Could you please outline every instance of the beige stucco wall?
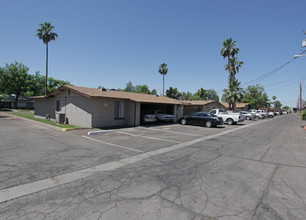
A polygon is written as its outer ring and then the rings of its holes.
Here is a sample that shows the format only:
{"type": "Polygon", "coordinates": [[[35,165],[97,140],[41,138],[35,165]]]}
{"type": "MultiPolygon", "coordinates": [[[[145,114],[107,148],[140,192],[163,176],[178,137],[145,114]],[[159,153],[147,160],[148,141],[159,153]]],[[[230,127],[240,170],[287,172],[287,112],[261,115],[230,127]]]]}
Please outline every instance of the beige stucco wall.
{"type": "Polygon", "coordinates": [[[80,95],[71,91],[70,92],[70,96],[68,92],[69,91],[64,91],[64,92],[56,96],[54,100],[55,105],[56,107],[56,103],[59,99],[61,102],[61,110],[59,111],[55,111],[55,113],[64,113],[66,116],[66,120],[69,124],[76,125],[82,127],[92,127],[92,100],[89,98],[80,95]]]}
{"type": "Polygon", "coordinates": [[[175,112],[174,110],[175,114],[174,114],[176,117],[176,121],[178,121],[182,116],[183,118],[184,106],[182,105],[174,105],[175,112]]]}
{"type": "Polygon", "coordinates": [[[40,117],[45,117],[48,113],[50,116],[50,118],[55,120],[55,111],[56,105],[54,101],[54,98],[50,98],[44,99],[45,98],[41,99],[35,99],[34,108],[34,115],[40,117]]]}
{"type": "Polygon", "coordinates": [[[136,102],[136,120],[134,120],[135,112],[135,102],[128,100],[119,99],[101,98],[94,98],[92,103],[93,107],[92,116],[93,114],[92,123],[93,127],[102,127],[125,126],[132,126],[136,125],[136,126],[140,124],[140,104],[136,102]],[[114,109],[115,101],[123,102],[124,104],[124,118],[120,119],[115,119],[114,116],[114,109]]]}
{"type": "Polygon", "coordinates": [[[43,99],[36,99],[35,104],[34,115],[37,117],[45,117],[49,113],[51,120],[56,120],[57,113],[62,113],[66,114],[66,120],[69,124],[76,125],[82,127],[92,127],[91,121],[92,121],[91,113],[92,111],[92,103],[91,99],[85,97],[71,91],[69,96],[67,91],[65,91],[55,97],[43,99]],[[59,99],[61,102],[61,107],[60,111],[56,111],[56,104],[59,99]]]}

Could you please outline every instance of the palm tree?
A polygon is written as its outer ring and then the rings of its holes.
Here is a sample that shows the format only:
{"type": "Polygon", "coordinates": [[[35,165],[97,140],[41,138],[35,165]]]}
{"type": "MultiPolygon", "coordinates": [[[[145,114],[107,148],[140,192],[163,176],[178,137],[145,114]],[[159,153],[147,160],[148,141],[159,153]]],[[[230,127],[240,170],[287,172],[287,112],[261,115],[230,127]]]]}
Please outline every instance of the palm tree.
{"type": "Polygon", "coordinates": [[[40,28],[37,29],[36,32],[36,36],[40,39],[44,41],[42,42],[46,44],[46,71],[45,88],[45,96],[47,95],[47,91],[48,75],[48,43],[52,40],[56,41],[55,40],[58,36],[55,32],[51,32],[54,30],[54,26],[50,25],[52,24],[48,22],[46,22],[39,24],[40,28]]]}
{"type": "Polygon", "coordinates": [[[230,82],[230,88],[228,89],[224,89],[224,93],[222,98],[223,98],[227,103],[228,101],[230,110],[232,105],[232,110],[235,111],[236,109],[236,102],[241,102],[243,98],[244,92],[244,91],[240,86],[240,82],[237,81],[239,80],[233,79],[230,82]]]}
{"type": "Polygon", "coordinates": [[[163,75],[163,97],[164,95],[164,77],[167,73],[168,71],[167,64],[164,63],[160,65],[158,71],[159,73],[163,75]]]}
{"type": "Polygon", "coordinates": [[[235,57],[231,57],[233,58],[229,58],[229,64],[231,65],[226,64],[225,66],[225,70],[229,71],[230,78],[235,79],[235,74],[239,72],[239,70],[244,63],[245,62],[240,61],[235,57]]]}
{"type": "Polygon", "coordinates": [[[272,98],[274,102],[274,114],[275,112],[275,104],[276,96],[273,96],[272,98]]]}
{"type": "Polygon", "coordinates": [[[223,43],[223,48],[222,48],[220,53],[223,57],[225,60],[226,56],[228,58],[228,62],[229,80],[229,89],[230,87],[230,83],[232,74],[231,73],[232,70],[231,65],[230,58],[233,58],[239,52],[239,48],[236,47],[236,41],[233,41],[232,38],[227,38],[223,43]]]}

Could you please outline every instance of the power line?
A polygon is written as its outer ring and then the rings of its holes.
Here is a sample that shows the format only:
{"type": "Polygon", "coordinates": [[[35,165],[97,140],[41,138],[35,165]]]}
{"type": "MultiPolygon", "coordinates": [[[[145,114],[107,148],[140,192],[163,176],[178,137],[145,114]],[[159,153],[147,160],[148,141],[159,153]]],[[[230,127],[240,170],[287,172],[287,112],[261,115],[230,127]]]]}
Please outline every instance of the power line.
{"type": "Polygon", "coordinates": [[[290,78],[292,79],[282,81],[269,84],[263,84],[263,86],[267,87],[276,85],[284,83],[287,83],[291,81],[298,81],[302,80],[302,82],[305,78],[306,80],[306,75],[302,75],[304,76],[300,76],[295,78],[290,78]]]}
{"type": "MultiPolygon", "coordinates": [[[[272,71],[268,72],[269,73],[263,74],[263,75],[248,82],[242,84],[241,86],[250,84],[253,83],[251,84],[257,83],[265,79],[274,73],[283,68],[297,58],[295,57],[293,58],[277,68],[272,71]]],[[[298,55],[301,55],[306,52],[304,51],[303,51],[298,55]]]]}

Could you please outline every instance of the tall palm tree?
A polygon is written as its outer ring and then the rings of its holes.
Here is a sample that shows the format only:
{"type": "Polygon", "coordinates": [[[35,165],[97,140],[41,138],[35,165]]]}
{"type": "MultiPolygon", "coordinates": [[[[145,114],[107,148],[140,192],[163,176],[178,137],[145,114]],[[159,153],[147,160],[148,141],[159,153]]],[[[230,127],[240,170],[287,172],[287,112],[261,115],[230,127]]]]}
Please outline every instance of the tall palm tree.
{"type": "Polygon", "coordinates": [[[235,78],[235,74],[239,72],[239,70],[244,63],[245,62],[239,61],[236,57],[233,57],[229,58],[229,64],[231,65],[226,64],[225,66],[225,70],[229,71],[230,78],[236,79],[235,78]]]}
{"type": "Polygon", "coordinates": [[[233,79],[230,82],[230,88],[228,89],[224,89],[224,92],[223,97],[225,101],[229,103],[229,108],[233,110],[234,112],[236,109],[236,102],[241,102],[243,98],[244,94],[244,90],[240,87],[240,82],[237,81],[239,80],[233,79]]]}
{"type": "Polygon", "coordinates": [[[159,66],[158,72],[163,75],[163,97],[164,95],[164,77],[167,73],[168,71],[167,64],[163,63],[159,66]]]}
{"type": "Polygon", "coordinates": [[[274,114],[275,112],[275,104],[276,96],[273,96],[272,98],[274,102],[274,114]]]}
{"type": "Polygon", "coordinates": [[[37,29],[36,32],[36,36],[40,39],[44,41],[42,42],[46,44],[46,71],[45,88],[45,96],[47,95],[47,91],[48,75],[48,43],[52,40],[56,41],[55,40],[58,36],[55,32],[51,32],[54,30],[54,26],[50,25],[52,24],[48,22],[46,22],[39,24],[40,28],[37,29]]]}
{"type": "Polygon", "coordinates": [[[229,87],[230,89],[231,73],[231,65],[230,58],[233,58],[239,52],[239,48],[236,47],[236,41],[233,41],[232,38],[227,38],[223,43],[223,47],[220,52],[221,56],[223,56],[224,60],[227,56],[228,60],[228,64],[229,78],[229,87]]]}

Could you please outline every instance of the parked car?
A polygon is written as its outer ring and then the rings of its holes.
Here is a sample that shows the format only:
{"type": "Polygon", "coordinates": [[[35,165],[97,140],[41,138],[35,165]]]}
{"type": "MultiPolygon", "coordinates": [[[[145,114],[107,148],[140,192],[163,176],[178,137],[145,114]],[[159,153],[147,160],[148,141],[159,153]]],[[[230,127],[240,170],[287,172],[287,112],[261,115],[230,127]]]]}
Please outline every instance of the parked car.
{"type": "Polygon", "coordinates": [[[241,111],[240,113],[244,116],[244,119],[249,120],[254,120],[256,118],[255,113],[253,113],[245,111],[241,111]]]}
{"type": "Polygon", "coordinates": [[[154,113],[150,112],[148,113],[143,116],[143,122],[146,123],[150,123],[158,121],[157,120],[157,119],[154,113]]]}
{"type": "Polygon", "coordinates": [[[179,120],[182,125],[190,124],[195,125],[200,125],[208,127],[216,127],[217,125],[221,125],[223,124],[223,120],[222,117],[219,117],[213,114],[206,112],[196,112],[194,113],[183,117],[179,120]]]}
{"type": "Polygon", "coordinates": [[[274,113],[273,112],[269,112],[268,115],[269,118],[273,118],[274,117],[274,113]]]}
{"type": "Polygon", "coordinates": [[[244,121],[244,118],[242,114],[238,113],[229,113],[220,109],[214,109],[209,112],[209,113],[213,114],[219,117],[222,117],[223,121],[227,123],[229,125],[238,124],[236,123],[240,122],[244,121]]]}
{"type": "Polygon", "coordinates": [[[251,109],[250,108],[249,112],[255,114],[255,117],[258,119],[262,119],[266,117],[259,112],[257,111],[259,110],[251,109]]]}
{"type": "Polygon", "coordinates": [[[157,120],[162,121],[173,121],[174,123],[175,119],[175,116],[171,114],[167,114],[165,111],[161,110],[154,110],[154,114],[157,119],[157,120]]]}
{"type": "Polygon", "coordinates": [[[264,110],[257,110],[258,113],[262,115],[263,115],[264,118],[268,117],[268,113],[264,110]]]}

